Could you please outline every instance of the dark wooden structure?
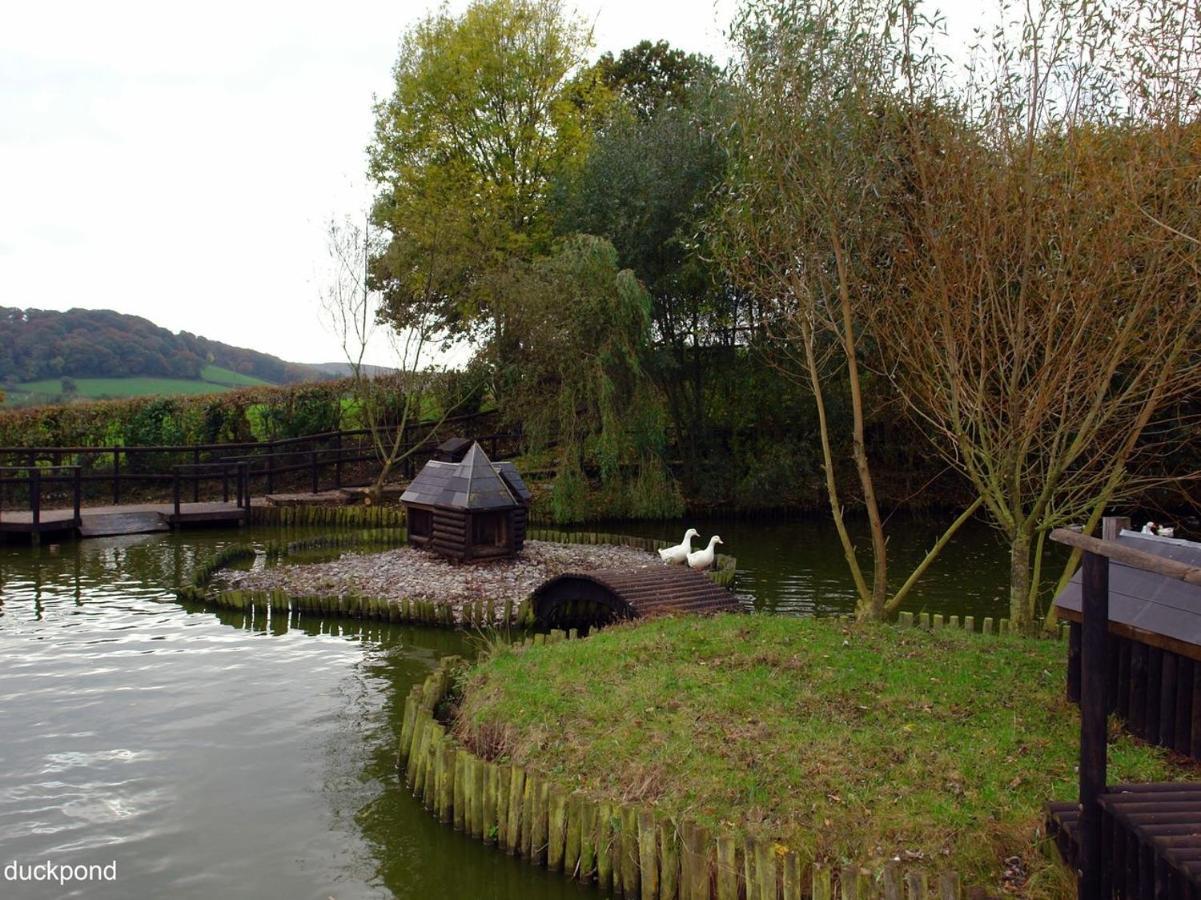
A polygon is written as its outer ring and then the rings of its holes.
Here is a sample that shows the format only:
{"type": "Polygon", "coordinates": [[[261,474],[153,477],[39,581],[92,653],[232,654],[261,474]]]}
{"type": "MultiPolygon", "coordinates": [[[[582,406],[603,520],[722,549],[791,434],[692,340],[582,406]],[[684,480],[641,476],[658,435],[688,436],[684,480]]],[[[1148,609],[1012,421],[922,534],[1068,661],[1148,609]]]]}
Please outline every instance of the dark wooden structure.
{"type": "Polygon", "coordinates": [[[603,569],[586,572],[565,573],[547,580],[534,591],[531,599],[532,611],[538,627],[570,629],[604,625],[617,620],[668,614],[713,613],[740,610],[739,604],[731,592],[717,585],[706,574],[684,567],[654,564],[634,569],[603,569]]]}
{"type": "Polygon", "coordinates": [[[517,555],[523,548],[531,495],[512,463],[491,461],[477,442],[473,442],[458,461],[430,460],[414,478],[400,498],[407,514],[409,543],[458,561],[477,561],[517,555]]]}
{"type": "MultiPolygon", "coordinates": [[[[1144,740],[1201,760],[1201,584],[1192,584],[1114,559],[1110,565],[1109,619],[1106,643],[1107,712],[1115,714],[1129,731],[1144,740]]],[[[1078,573],[1056,600],[1057,614],[1070,622],[1067,697],[1079,703],[1081,674],[1080,663],[1082,589],[1082,573],[1078,573]]],[[[1117,545],[1182,564],[1201,567],[1201,544],[1157,537],[1114,528],[1112,538],[1117,545]]]]}
{"type": "MultiPolygon", "coordinates": [[[[1048,833],[1055,836],[1066,859],[1077,871],[1077,897],[1087,900],[1106,898],[1201,898],[1201,784],[1160,784],[1107,786],[1107,719],[1111,706],[1111,569],[1120,585],[1122,566],[1190,586],[1201,587],[1201,568],[1115,540],[1100,540],[1061,528],[1052,533],[1052,539],[1084,552],[1078,585],[1078,693],[1081,711],[1079,798],[1076,803],[1052,803],[1048,810],[1048,833]]],[[[1134,614],[1138,596],[1127,595],[1113,605],[1134,614]]],[[[1159,621],[1137,616],[1125,626],[1142,632],[1137,624],[1159,621]]],[[[1168,709],[1162,693],[1160,703],[1146,702],[1166,715],[1168,709]]],[[[1166,589],[1155,594],[1159,600],[1173,595],[1166,589]]],[[[1111,522],[1105,530],[1118,536],[1111,522]]],[[[1161,668],[1159,682],[1161,689],[1165,682],[1161,668]]]]}

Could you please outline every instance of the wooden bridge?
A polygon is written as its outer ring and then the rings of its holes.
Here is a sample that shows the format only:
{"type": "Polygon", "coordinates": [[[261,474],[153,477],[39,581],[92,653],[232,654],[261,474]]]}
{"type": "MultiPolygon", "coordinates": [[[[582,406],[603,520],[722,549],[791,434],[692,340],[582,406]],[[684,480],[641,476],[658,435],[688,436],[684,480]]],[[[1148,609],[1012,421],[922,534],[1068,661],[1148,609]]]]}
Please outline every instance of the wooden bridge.
{"type": "Polygon", "coordinates": [[[732,593],[714,583],[706,574],[681,566],[650,565],[632,569],[610,569],[565,573],[550,579],[537,588],[531,598],[533,615],[539,627],[563,629],[586,628],[619,620],[676,613],[710,613],[736,611],[741,608],[732,593]]]}
{"type": "MultiPolygon", "coordinates": [[[[151,446],[72,447],[0,447],[0,537],[19,535],[32,539],[136,533],[210,524],[235,525],[247,521],[252,504],[271,502],[279,490],[314,498],[324,493],[373,484],[380,467],[372,430],[359,428],[270,441],[151,446]]],[[[437,443],[437,423],[407,425],[401,445],[413,451],[399,466],[398,476],[411,477],[415,467],[431,455],[437,443]]],[[[491,433],[478,438],[499,460],[516,454],[520,433],[491,433]]],[[[479,416],[465,416],[440,423],[444,429],[478,424],[479,416]]]]}
{"type": "MultiPolygon", "coordinates": [[[[1185,627],[1201,607],[1201,568],[1161,554],[1166,547],[1137,548],[1118,540],[1117,520],[1108,520],[1105,533],[1113,539],[1101,540],[1063,529],[1052,532],[1052,539],[1083,552],[1083,567],[1075,580],[1076,592],[1060,600],[1074,620],[1068,691],[1077,695],[1082,713],[1078,800],[1049,804],[1047,826],[1066,860],[1077,870],[1077,897],[1087,900],[1106,898],[1201,898],[1201,783],[1107,785],[1107,733],[1109,712],[1120,705],[1116,694],[1122,654],[1113,652],[1121,638],[1141,644],[1144,652],[1182,651],[1196,653],[1195,636],[1185,627]],[[1115,584],[1132,593],[1111,593],[1111,569],[1115,584]]],[[[1175,748],[1177,737],[1188,733],[1188,751],[1194,756],[1192,715],[1195,708],[1192,676],[1185,687],[1174,670],[1165,680],[1161,655],[1159,670],[1150,689],[1148,680],[1140,677],[1136,693],[1127,678],[1125,709],[1136,708],[1143,723],[1154,713],[1155,733],[1143,732],[1146,739],[1175,748]]]]}

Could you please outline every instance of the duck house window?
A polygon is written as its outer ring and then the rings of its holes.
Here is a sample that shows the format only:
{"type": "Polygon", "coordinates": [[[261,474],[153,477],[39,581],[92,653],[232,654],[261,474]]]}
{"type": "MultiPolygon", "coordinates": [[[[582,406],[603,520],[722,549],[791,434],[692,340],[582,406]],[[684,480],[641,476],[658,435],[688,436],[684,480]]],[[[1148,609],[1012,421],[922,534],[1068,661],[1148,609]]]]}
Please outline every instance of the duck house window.
{"type": "Polygon", "coordinates": [[[431,511],[411,508],[409,511],[409,534],[421,537],[429,537],[432,533],[433,520],[431,511]]]}
{"type": "Polygon", "coordinates": [[[495,513],[477,513],[472,516],[472,542],[474,546],[502,547],[507,544],[507,529],[508,515],[505,511],[495,513]]]}

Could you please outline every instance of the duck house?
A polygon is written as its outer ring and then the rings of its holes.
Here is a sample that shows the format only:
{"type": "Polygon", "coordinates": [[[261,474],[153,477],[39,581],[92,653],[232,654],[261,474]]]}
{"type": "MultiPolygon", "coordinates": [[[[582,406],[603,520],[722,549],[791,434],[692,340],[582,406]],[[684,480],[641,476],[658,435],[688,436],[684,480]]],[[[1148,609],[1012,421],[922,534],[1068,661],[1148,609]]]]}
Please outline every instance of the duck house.
{"type": "Polygon", "coordinates": [[[523,549],[530,494],[512,462],[491,462],[478,443],[472,443],[465,452],[432,459],[419,471],[400,498],[407,514],[409,543],[458,561],[473,561],[515,556],[523,549]]]}

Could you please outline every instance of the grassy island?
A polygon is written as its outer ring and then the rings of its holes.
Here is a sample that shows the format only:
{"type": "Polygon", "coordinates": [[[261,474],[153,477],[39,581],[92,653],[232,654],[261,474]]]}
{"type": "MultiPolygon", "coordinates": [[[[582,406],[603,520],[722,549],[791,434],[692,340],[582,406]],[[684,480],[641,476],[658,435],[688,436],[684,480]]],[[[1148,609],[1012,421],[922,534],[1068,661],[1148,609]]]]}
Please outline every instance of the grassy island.
{"type": "MultiPolygon", "coordinates": [[[[1027,896],[1063,896],[1071,882],[1041,835],[1044,803],[1074,796],[1079,719],[1063,695],[1066,647],[1056,642],[877,626],[839,625],[836,621],[760,616],[724,616],[712,619],[667,619],[608,629],[587,639],[496,651],[470,671],[459,702],[457,735],[481,757],[512,761],[603,799],[649,803],[672,815],[687,815],[708,826],[735,828],[798,850],[809,859],[870,865],[896,857],[938,870],[957,870],[969,883],[1014,889],[1027,896]]],[[[1110,749],[1110,780],[1154,781],[1197,777],[1194,766],[1115,731],[1110,749]]]]}

